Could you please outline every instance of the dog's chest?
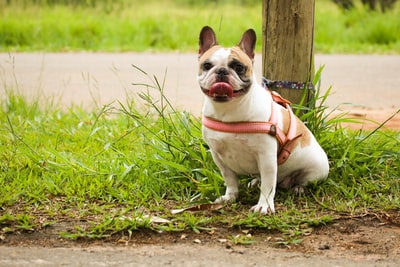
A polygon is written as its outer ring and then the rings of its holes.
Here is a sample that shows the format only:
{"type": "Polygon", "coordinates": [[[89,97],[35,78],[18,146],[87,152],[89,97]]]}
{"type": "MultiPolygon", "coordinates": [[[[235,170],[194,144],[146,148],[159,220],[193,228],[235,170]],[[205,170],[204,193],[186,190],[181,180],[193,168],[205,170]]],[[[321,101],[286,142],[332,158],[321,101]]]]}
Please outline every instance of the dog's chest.
{"type": "Polygon", "coordinates": [[[265,159],[268,155],[268,150],[265,148],[271,143],[270,136],[263,134],[239,134],[219,132],[205,128],[203,131],[203,135],[205,140],[210,147],[214,157],[218,157],[218,159],[221,163],[235,172],[235,173],[240,174],[250,175],[259,173],[259,162],[261,158],[265,159]]]}

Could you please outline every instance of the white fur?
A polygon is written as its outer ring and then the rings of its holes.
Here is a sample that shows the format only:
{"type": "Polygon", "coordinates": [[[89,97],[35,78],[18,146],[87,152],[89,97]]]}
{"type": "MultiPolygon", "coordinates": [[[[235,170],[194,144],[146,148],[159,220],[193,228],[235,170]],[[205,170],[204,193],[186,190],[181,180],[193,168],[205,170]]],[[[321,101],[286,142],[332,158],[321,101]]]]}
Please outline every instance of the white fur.
{"type": "MultiPolygon", "coordinates": [[[[303,134],[311,136],[311,144],[305,147],[296,146],[287,161],[278,167],[277,158],[278,144],[276,138],[267,134],[240,134],[220,132],[203,127],[203,137],[209,146],[214,160],[220,170],[226,185],[226,193],[215,201],[218,202],[232,202],[238,197],[238,175],[259,175],[261,180],[260,189],[260,196],[257,204],[251,208],[252,211],[264,214],[275,211],[274,200],[277,184],[297,171],[304,173],[300,184],[295,184],[294,190],[302,191],[302,187],[309,182],[327,178],[329,170],[328,158],[309,130],[303,134]]],[[[250,121],[268,121],[271,113],[272,97],[264,88],[257,84],[255,76],[252,72],[252,85],[247,94],[233,99],[227,102],[216,102],[206,95],[203,107],[203,115],[221,121],[227,122],[250,121]]],[[[216,66],[228,66],[229,49],[221,48],[214,53],[210,59],[216,66]]],[[[202,88],[209,88],[213,69],[205,73],[199,73],[198,80],[202,88]]],[[[238,77],[231,76],[232,84],[238,84],[238,77]]],[[[282,117],[278,114],[279,126],[283,126],[282,117]]]]}

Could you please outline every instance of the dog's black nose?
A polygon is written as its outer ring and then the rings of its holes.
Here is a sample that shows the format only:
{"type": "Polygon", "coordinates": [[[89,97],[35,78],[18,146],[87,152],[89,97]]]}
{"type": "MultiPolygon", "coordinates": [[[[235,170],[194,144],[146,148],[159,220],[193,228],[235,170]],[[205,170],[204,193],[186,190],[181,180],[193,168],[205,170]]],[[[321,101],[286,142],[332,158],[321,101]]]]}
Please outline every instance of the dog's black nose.
{"type": "Polygon", "coordinates": [[[228,80],[228,73],[229,75],[228,69],[224,68],[221,68],[216,71],[217,79],[218,82],[227,82],[228,80]]]}
{"type": "Polygon", "coordinates": [[[228,75],[228,70],[225,68],[221,68],[217,70],[216,74],[218,74],[220,76],[224,76],[228,75]]]}

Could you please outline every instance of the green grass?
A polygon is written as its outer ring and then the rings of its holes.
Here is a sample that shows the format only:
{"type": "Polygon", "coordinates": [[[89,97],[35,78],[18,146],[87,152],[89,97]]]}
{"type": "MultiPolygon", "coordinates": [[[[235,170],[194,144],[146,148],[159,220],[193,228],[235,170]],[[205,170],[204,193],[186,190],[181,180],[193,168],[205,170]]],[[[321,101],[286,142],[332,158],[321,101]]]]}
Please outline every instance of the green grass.
{"type": "MultiPolygon", "coordinates": [[[[224,44],[236,43],[241,33],[248,28],[254,28],[259,36],[257,50],[261,52],[261,1],[244,0],[230,1],[187,1],[183,0],[113,1],[86,1],[86,5],[45,4],[53,1],[42,1],[35,5],[29,1],[15,0],[9,5],[0,0],[0,51],[78,51],[82,50],[115,52],[120,51],[173,51],[195,52],[198,48],[198,34],[203,25],[210,25],[218,32],[223,31],[224,35],[220,42],[224,44]]],[[[398,4],[394,10],[383,14],[366,10],[360,6],[352,11],[342,11],[329,0],[316,1],[315,30],[315,49],[317,53],[400,53],[400,8],[398,4]]]]}
{"type": "MultiPolygon", "coordinates": [[[[281,232],[283,237],[280,244],[299,243],[303,234],[309,233],[310,228],[326,224],[345,216],[355,216],[369,214],[379,214],[400,209],[400,133],[396,131],[380,131],[378,125],[375,131],[353,131],[339,127],[337,122],[347,120],[341,116],[329,119],[324,103],[328,95],[322,96],[315,110],[306,112],[303,116],[329,156],[331,169],[328,180],[310,186],[304,196],[297,197],[290,192],[279,190],[275,199],[277,212],[273,215],[261,216],[248,212],[249,208],[257,202],[258,190],[245,188],[249,177],[242,177],[240,201],[217,211],[185,212],[173,215],[169,210],[194,204],[211,201],[224,192],[223,180],[213,162],[207,147],[201,137],[199,118],[173,108],[163,94],[163,81],[137,68],[137,72],[148,77],[148,84],[143,86],[143,94],[117,105],[108,105],[90,112],[74,107],[66,110],[38,99],[28,100],[15,92],[17,85],[5,85],[7,96],[1,101],[0,119],[0,235],[30,231],[37,231],[55,224],[69,222],[73,227],[58,234],[70,238],[102,238],[118,234],[131,235],[138,229],[148,229],[156,231],[207,231],[215,227],[223,227],[228,229],[247,228],[281,232]],[[160,224],[152,220],[160,218],[168,220],[160,224]],[[161,95],[157,98],[149,95],[155,91],[161,95]]],[[[232,243],[252,243],[251,238],[243,236],[232,236],[232,243]]]]}
{"type": "Polygon", "coordinates": [[[400,20],[398,20],[400,13],[399,2],[395,9],[387,13],[382,13],[368,10],[359,5],[358,8],[348,11],[344,11],[339,9],[331,3],[321,1],[317,1],[316,5],[315,26],[315,38],[314,43],[316,52],[328,53],[400,53],[400,20]]]}

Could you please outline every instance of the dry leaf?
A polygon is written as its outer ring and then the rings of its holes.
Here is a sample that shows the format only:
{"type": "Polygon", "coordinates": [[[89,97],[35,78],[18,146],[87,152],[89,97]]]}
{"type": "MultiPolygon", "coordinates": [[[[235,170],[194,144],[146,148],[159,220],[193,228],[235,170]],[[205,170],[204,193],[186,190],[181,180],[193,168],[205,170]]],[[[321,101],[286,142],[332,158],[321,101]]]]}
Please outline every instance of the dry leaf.
{"type": "Polygon", "coordinates": [[[203,203],[205,204],[200,204],[181,209],[175,209],[171,210],[172,215],[173,214],[176,214],[181,213],[187,211],[203,211],[210,210],[208,211],[218,210],[222,208],[223,206],[222,204],[212,203],[203,203]]]}
{"type": "Polygon", "coordinates": [[[143,215],[143,218],[149,218],[151,223],[161,223],[159,224],[166,223],[170,223],[172,222],[168,220],[160,217],[149,215],[143,215]]]}

